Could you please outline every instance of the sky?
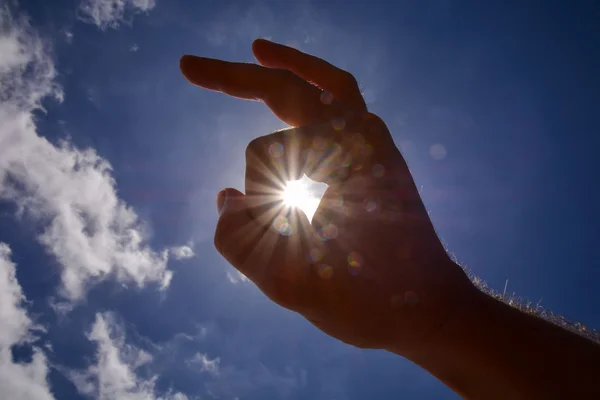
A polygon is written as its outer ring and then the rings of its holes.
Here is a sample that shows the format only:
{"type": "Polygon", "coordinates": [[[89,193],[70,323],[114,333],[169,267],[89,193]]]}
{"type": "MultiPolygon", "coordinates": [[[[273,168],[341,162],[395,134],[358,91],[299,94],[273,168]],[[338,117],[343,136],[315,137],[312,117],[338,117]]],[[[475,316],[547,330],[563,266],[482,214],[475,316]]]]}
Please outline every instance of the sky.
{"type": "Polygon", "coordinates": [[[597,162],[600,151],[600,6],[591,0],[576,2],[365,1],[19,0],[0,0],[0,399],[189,399],[258,400],[457,399],[456,395],[410,361],[385,352],[355,349],[325,335],[300,317],[273,304],[215,252],[212,240],[216,221],[215,196],[222,187],[243,187],[244,147],[252,139],[285,126],[262,105],[191,87],[178,71],[178,58],[185,53],[252,63],[251,41],[264,36],[326,59],[355,74],[370,110],[385,120],[406,159],[440,237],[454,257],[498,292],[503,290],[595,329],[600,329],[600,264],[597,244],[600,239],[600,169],[597,162]]]}

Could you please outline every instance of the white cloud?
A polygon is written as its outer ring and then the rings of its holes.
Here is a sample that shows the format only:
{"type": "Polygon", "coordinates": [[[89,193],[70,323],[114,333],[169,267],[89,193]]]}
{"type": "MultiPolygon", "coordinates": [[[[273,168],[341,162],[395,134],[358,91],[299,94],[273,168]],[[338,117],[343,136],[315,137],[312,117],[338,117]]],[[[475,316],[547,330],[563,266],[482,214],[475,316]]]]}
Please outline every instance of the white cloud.
{"type": "Polygon", "coordinates": [[[189,360],[189,363],[194,364],[200,364],[200,372],[206,372],[210,374],[215,376],[219,375],[220,358],[218,357],[212,360],[205,354],[200,353],[196,353],[193,358],[189,360]]]}
{"type": "Polygon", "coordinates": [[[110,164],[92,149],[77,149],[65,140],[57,146],[38,134],[33,113],[41,108],[40,101],[49,95],[62,100],[62,93],[54,80],[56,73],[49,47],[30,26],[25,18],[15,19],[5,7],[0,12],[0,119],[0,200],[10,201],[17,205],[19,217],[29,217],[40,225],[41,233],[38,238],[50,254],[54,256],[62,268],[63,293],[70,299],[81,299],[87,285],[111,276],[122,282],[134,281],[140,288],[151,281],[167,288],[173,273],[166,268],[169,251],[155,251],[147,245],[144,225],[133,209],[118,197],[117,191],[110,164]]]}
{"type": "Polygon", "coordinates": [[[68,301],[62,301],[53,297],[51,297],[48,302],[49,305],[57,316],[63,318],[73,310],[75,306],[72,302],[68,301]]]}
{"type": "Polygon", "coordinates": [[[65,28],[61,31],[64,36],[64,40],[69,44],[71,44],[73,40],[74,36],[74,35],[70,29],[66,28],[65,28]]]}
{"type": "Polygon", "coordinates": [[[127,18],[131,18],[135,14],[142,12],[148,12],[156,6],[156,0],[83,0],[79,7],[80,20],[97,25],[100,29],[113,28],[117,28],[123,23],[127,22],[127,18]]]}
{"type": "MultiPolygon", "coordinates": [[[[7,104],[24,109],[30,109],[38,105],[41,99],[48,96],[53,96],[60,100],[62,99],[62,92],[54,80],[56,73],[52,59],[49,55],[49,47],[47,43],[40,39],[36,32],[31,28],[27,19],[23,17],[17,18],[13,17],[7,6],[0,8],[0,104],[5,108],[7,104]]],[[[4,117],[0,120],[5,121],[4,117]]]]}
{"type": "Polygon", "coordinates": [[[6,244],[0,242],[0,398],[12,399],[41,400],[53,399],[47,380],[48,369],[47,360],[43,352],[38,348],[34,347],[32,360],[28,363],[13,363],[11,349],[13,345],[31,343],[33,338],[30,332],[36,328],[23,306],[25,299],[15,274],[15,264],[11,262],[10,257],[11,251],[6,244]]]}
{"type": "Polygon", "coordinates": [[[237,284],[241,282],[247,282],[250,280],[244,275],[236,270],[232,271],[228,271],[226,275],[227,275],[228,280],[233,284],[237,284]]]}
{"type": "Polygon", "coordinates": [[[177,260],[182,260],[191,258],[195,256],[195,253],[193,249],[189,246],[185,245],[181,246],[177,246],[170,249],[170,254],[177,260]]]}
{"type": "Polygon", "coordinates": [[[187,396],[181,393],[169,393],[162,396],[157,396],[155,388],[156,376],[149,379],[142,378],[135,373],[138,368],[152,361],[152,357],[146,352],[126,343],[123,327],[117,323],[113,314],[109,313],[98,313],[89,333],[88,338],[97,345],[95,362],[84,371],[72,371],[68,374],[80,393],[89,397],[101,400],[117,399],[130,400],[154,399],[159,400],[187,400],[187,396]]]}

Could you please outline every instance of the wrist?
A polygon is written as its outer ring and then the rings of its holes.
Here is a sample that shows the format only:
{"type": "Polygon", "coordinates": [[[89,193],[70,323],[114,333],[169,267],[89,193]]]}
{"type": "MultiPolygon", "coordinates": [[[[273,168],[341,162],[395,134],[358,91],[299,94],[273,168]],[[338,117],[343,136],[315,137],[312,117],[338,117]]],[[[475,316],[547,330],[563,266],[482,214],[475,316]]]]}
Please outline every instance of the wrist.
{"type": "Polygon", "coordinates": [[[459,356],[458,352],[464,351],[465,344],[478,326],[485,325],[487,318],[493,318],[495,300],[471,284],[459,297],[443,320],[439,321],[437,328],[425,346],[411,360],[427,369],[433,365],[442,367],[447,357],[459,356]]]}
{"type": "Polygon", "coordinates": [[[472,290],[468,292],[454,310],[426,350],[418,354],[412,360],[444,383],[458,394],[466,398],[482,398],[497,399],[512,398],[531,398],[524,395],[528,377],[521,373],[517,373],[514,364],[515,353],[524,352],[527,347],[520,348],[523,324],[514,321],[523,316],[521,312],[483,292],[474,286],[472,290]]]}
{"type": "MultiPolygon", "coordinates": [[[[486,331],[490,325],[489,321],[497,318],[502,311],[498,307],[506,306],[472,285],[463,291],[444,320],[440,321],[437,329],[426,343],[415,352],[406,357],[429,372],[463,397],[467,395],[464,387],[473,385],[473,378],[470,382],[464,382],[465,377],[474,377],[486,369],[479,362],[485,363],[486,356],[481,357],[480,350],[486,346],[479,342],[487,336],[486,331]],[[478,366],[482,368],[478,372],[478,366]]],[[[487,380],[482,376],[480,380],[482,384],[487,380]]]]}
{"type": "Polygon", "coordinates": [[[414,290],[418,296],[418,303],[411,306],[404,304],[394,317],[391,329],[393,336],[385,349],[402,356],[422,366],[430,359],[437,359],[439,353],[443,347],[448,345],[457,328],[456,321],[464,320],[466,315],[480,313],[474,309],[482,306],[482,296],[488,297],[473,284],[460,266],[448,258],[436,263],[434,267],[424,267],[427,276],[436,276],[428,279],[427,284],[419,285],[421,290],[414,290]]]}

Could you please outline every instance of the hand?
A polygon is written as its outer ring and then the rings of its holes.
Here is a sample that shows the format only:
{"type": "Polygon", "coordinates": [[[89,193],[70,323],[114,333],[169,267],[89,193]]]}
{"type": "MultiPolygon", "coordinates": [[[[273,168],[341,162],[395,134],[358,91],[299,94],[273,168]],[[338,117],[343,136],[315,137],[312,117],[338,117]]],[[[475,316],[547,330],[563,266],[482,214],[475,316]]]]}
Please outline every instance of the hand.
{"type": "Polygon", "coordinates": [[[245,193],[226,188],[216,196],[220,214],[215,235],[215,247],[230,263],[249,278],[273,301],[302,315],[323,331],[347,343],[364,348],[384,348],[411,358],[418,352],[423,352],[455,306],[465,299],[473,287],[461,268],[451,261],[435,232],[406,164],[383,121],[368,111],[354,77],[323,60],[282,45],[260,39],[253,42],[253,52],[260,64],[236,63],[191,56],[182,57],[180,67],[186,78],[196,85],[241,98],[262,101],[283,121],[298,128],[280,131],[254,140],[247,147],[245,193]],[[299,210],[286,208],[280,202],[280,192],[285,180],[301,178],[302,174],[329,185],[312,222],[299,210]]]}

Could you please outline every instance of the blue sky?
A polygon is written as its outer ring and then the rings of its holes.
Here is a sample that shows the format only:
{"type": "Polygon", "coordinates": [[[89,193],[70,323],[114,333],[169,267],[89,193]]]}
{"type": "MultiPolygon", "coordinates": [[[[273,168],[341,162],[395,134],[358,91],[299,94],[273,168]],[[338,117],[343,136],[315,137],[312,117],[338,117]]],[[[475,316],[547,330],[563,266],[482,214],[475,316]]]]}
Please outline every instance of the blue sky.
{"type": "Polygon", "coordinates": [[[465,1],[379,2],[128,0],[0,0],[0,398],[47,399],[313,399],[336,400],[416,398],[455,399],[455,394],[410,362],[383,352],[358,350],[331,339],[296,315],[272,304],[218,255],[211,244],[216,217],[215,196],[222,187],[242,187],[244,146],[253,138],[284,126],[264,106],[191,87],[178,72],[178,57],[188,53],[229,60],[253,61],[250,46],[255,37],[267,37],[319,56],[356,74],[370,110],[385,119],[410,167],[439,234],[455,257],[496,290],[509,292],[596,329],[600,328],[599,208],[600,97],[600,7],[590,0],[568,5],[563,2],[469,2],[465,1]]]}

